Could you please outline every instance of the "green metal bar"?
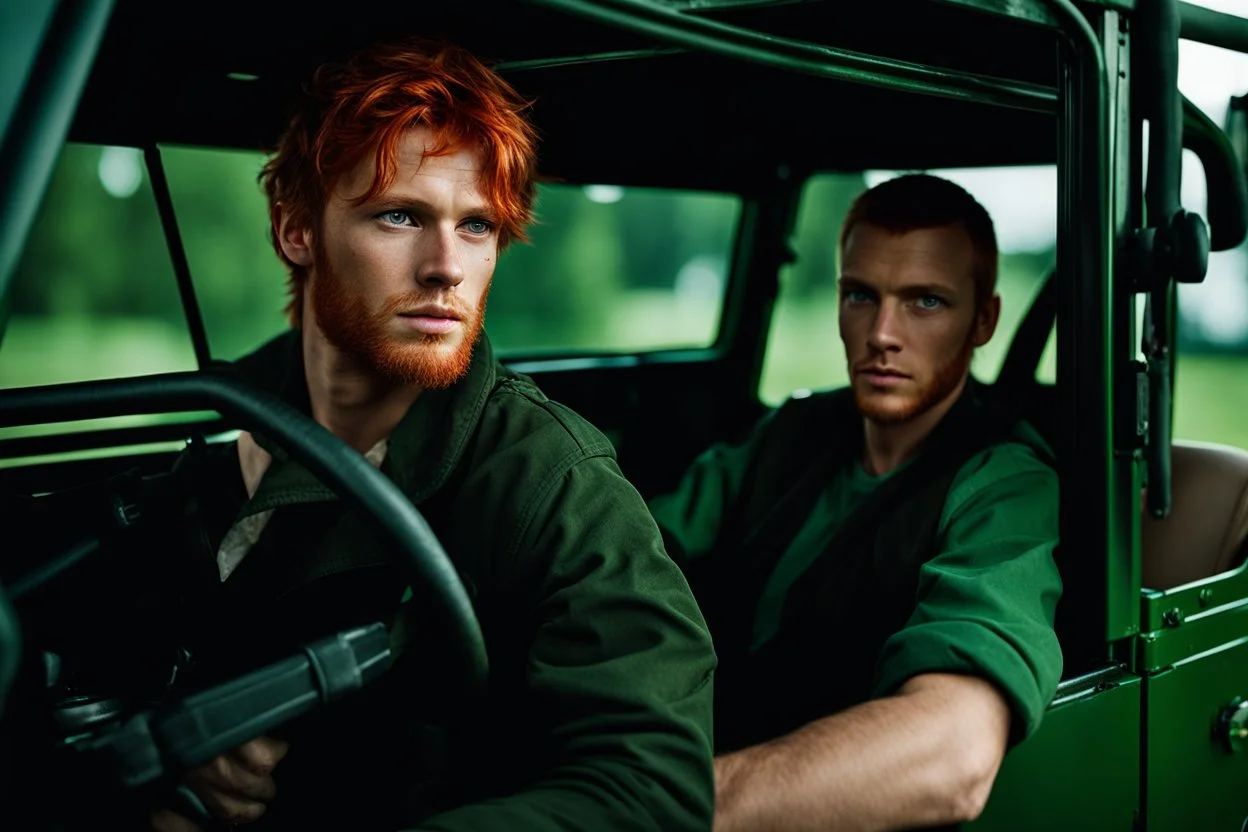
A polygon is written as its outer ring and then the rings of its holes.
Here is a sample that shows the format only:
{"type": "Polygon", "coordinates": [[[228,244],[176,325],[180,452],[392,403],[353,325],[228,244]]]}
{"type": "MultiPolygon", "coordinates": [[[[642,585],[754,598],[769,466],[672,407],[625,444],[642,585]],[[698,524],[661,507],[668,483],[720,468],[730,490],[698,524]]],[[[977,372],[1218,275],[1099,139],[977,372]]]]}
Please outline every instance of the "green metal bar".
{"type": "Polygon", "coordinates": [[[1045,3],[1032,0],[936,0],[944,4],[966,8],[979,12],[1015,20],[1057,28],[1059,24],[1059,19],[1053,9],[1045,3]]]}
{"type": "Polygon", "coordinates": [[[1248,639],[1248,599],[1241,599],[1233,603],[1207,610],[1172,626],[1159,630],[1141,634],[1139,641],[1139,667],[1141,673],[1151,673],[1218,649],[1228,647],[1248,639]]]}
{"type": "Polygon", "coordinates": [[[583,55],[510,61],[504,61],[492,65],[492,69],[503,74],[513,72],[552,68],[564,66],[659,57],[668,55],[685,54],[686,50],[675,47],[628,50],[621,50],[583,55]]]}
{"type": "Polygon", "coordinates": [[[0,298],[7,297],[9,284],[50,180],[113,7],[113,0],[61,0],[10,123],[7,127],[0,150],[0,226],[0,298]]]}
{"type": "MultiPolygon", "coordinates": [[[[947,5],[966,8],[976,12],[985,13],[1004,18],[1056,28],[1060,25],[1059,18],[1043,0],[932,0],[947,5]]],[[[820,0],[656,0],[663,6],[691,13],[702,13],[790,5],[824,1],[820,0]]],[[[1134,0],[1087,0],[1088,4],[1129,11],[1134,0]]]]}
{"type": "Polygon", "coordinates": [[[1167,590],[1145,589],[1142,594],[1141,623],[1146,630],[1159,630],[1166,626],[1167,618],[1180,618],[1185,620],[1217,606],[1248,598],[1248,562],[1233,570],[1167,590]]]}
{"type": "Polygon", "coordinates": [[[1111,664],[1080,676],[1064,680],[1058,686],[1053,699],[1049,705],[1050,710],[1059,706],[1084,699],[1108,688],[1139,683],[1139,677],[1131,673],[1121,664],[1111,664]]]}
{"type": "MultiPolygon", "coordinates": [[[[1119,639],[1113,655],[1124,661],[1131,661],[1133,646],[1126,640],[1139,632],[1139,593],[1141,577],[1139,501],[1142,460],[1138,378],[1135,363],[1136,335],[1135,306],[1132,300],[1135,275],[1128,257],[1115,257],[1111,288],[1109,348],[1113,379],[1111,420],[1113,448],[1108,495],[1114,510],[1109,519],[1111,547],[1106,552],[1106,632],[1111,641],[1119,639]]],[[[1101,36],[1109,98],[1107,102],[1110,192],[1108,211],[1115,254],[1123,251],[1140,223],[1142,205],[1133,195],[1133,167],[1140,135],[1133,129],[1131,75],[1127,70],[1130,57],[1130,36],[1120,14],[1106,13],[1101,36]]]]}
{"type": "Polygon", "coordinates": [[[1219,12],[1182,1],[1179,5],[1180,21],[1180,37],[1191,40],[1240,52],[1248,53],[1248,19],[1230,14],[1219,12]]]}
{"type": "Polygon", "coordinates": [[[760,33],[712,20],[700,18],[642,0],[524,0],[530,3],[684,47],[785,70],[891,89],[1047,113],[1055,111],[1056,93],[1046,86],[933,67],[760,33]]]}

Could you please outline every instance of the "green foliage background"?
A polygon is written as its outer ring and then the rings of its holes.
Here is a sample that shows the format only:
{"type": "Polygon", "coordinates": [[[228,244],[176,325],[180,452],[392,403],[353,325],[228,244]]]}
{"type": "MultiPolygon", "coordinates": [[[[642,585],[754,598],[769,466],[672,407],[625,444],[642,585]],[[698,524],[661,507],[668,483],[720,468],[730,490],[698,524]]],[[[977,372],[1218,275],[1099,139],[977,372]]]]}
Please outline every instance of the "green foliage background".
{"type": "MultiPolygon", "coordinates": [[[[501,353],[634,351],[710,345],[721,315],[723,285],[739,212],[737,199],[728,195],[544,186],[531,243],[515,245],[503,253],[490,297],[486,330],[501,353]]],[[[194,358],[155,204],[137,152],[78,145],[66,149],[13,282],[0,351],[0,386],[18,386],[193,369],[194,358]],[[131,176],[130,186],[111,194],[104,186],[108,161],[114,181],[131,176]]],[[[268,240],[266,206],[255,178],[263,159],[259,154],[169,147],[163,156],[213,355],[234,359],[284,329],[285,276],[268,240]]],[[[843,352],[836,332],[835,263],[837,229],[849,203],[865,186],[862,174],[818,177],[806,187],[794,241],[799,260],[785,269],[760,390],[763,399],[776,404],[795,389],[833,386],[845,382],[843,352]]],[[[1176,436],[1248,447],[1248,385],[1243,382],[1248,355],[1180,353],[1177,375],[1176,436]]],[[[1053,251],[1003,253],[1001,268],[1003,318],[996,338],[976,356],[975,373],[985,380],[994,378],[1010,338],[1053,260],[1053,251]]],[[[1053,379],[1052,342],[1040,374],[1053,379]]]]}

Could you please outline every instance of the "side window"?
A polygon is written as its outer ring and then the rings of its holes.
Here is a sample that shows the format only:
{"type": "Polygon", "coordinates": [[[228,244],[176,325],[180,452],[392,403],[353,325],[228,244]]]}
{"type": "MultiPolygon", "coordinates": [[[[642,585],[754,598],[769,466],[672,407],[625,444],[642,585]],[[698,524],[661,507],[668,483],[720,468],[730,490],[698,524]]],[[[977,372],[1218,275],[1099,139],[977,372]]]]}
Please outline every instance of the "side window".
{"type": "MultiPolygon", "coordinates": [[[[1248,427],[1243,416],[1248,410],[1248,386],[1243,382],[1248,369],[1248,242],[1234,249],[1210,254],[1204,283],[1178,286],[1177,346],[1174,387],[1174,438],[1214,442],[1248,448],[1248,427]]],[[[1230,98],[1248,93],[1248,55],[1190,41],[1179,42],[1179,90],[1217,124],[1225,125],[1230,98]]],[[[1207,217],[1207,192],[1203,170],[1194,154],[1184,151],[1181,198],[1184,207],[1207,217]]]]}
{"type": "MultiPolygon", "coordinates": [[[[829,174],[812,177],[803,191],[793,242],[798,259],[780,273],[781,287],[766,351],[759,398],[775,406],[796,390],[836,387],[848,383],[845,353],[838,334],[837,249],[841,223],[853,199],[861,192],[902,172],[870,171],[858,174],[829,174]]],[[[991,382],[996,378],[1014,333],[1054,262],[1056,237],[1056,168],[1052,166],[932,170],[928,172],[958,182],[982,203],[993,219],[1001,255],[997,290],[1003,301],[1000,321],[993,339],[974,354],[972,372],[980,381],[991,382]]]]}
{"type": "MultiPolygon", "coordinates": [[[[502,253],[490,295],[486,328],[501,355],[582,354],[710,347],[717,335],[742,202],[733,194],[548,184],[540,186],[531,243],[516,243],[502,253]]],[[[6,387],[78,381],[194,369],[194,355],[162,229],[140,150],[75,144],[65,150],[17,272],[0,349],[0,384],[6,387]]],[[[285,329],[286,271],[269,244],[267,206],[256,178],[265,158],[260,153],[166,146],[162,157],[212,356],[234,360],[285,329]]]]}
{"type": "Polygon", "coordinates": [[[141,152],[135,149],[67,144],[11,282],[0,349],[0,386],[9,387],[82,381],[195,369],[194,353],[141,152]]]}
{"type": "Polygon", "coordinates": [[[634,352],[711,346],[718,332],[742,201],[737,195],[596,185],[578,186],[549,184],[540,186],[530,244],[515,244],[502,253],[491,290],[485,328],[501,355],[634,352]]]}
{"type": "MultiPolygon", "coordinates": [[[[735,195],[613,187],[545,184],[539,186],[530,243],[514,243],[500,255],[489,297],[485,329],[500,356],[621,352],[709,346],[717,334],[741,202],[735,195]]],[[[255,179],[264,161],[263,155],[177,147],[164,150],[171,188],[213,355],[227,360],[242,356],[285,328],[286,273],[269,244],[267,206],[255,179]]]]}
{"type": "MultiPolygon", "coordinates": [[[[539,187],[530,243],[514,243],[501,254],[489,296],[485,327],[498,355],[584,354],[711,346],[718,330],[741,201],[736,195],[614,187],[544,184],[539,187]]],[[[265,159],[261,154],[175,147],[164,149],[168,176],[213,356],[234,360],[285,328],[286,272],[269,245],[267,206],[255,179],[265,159]]]]}

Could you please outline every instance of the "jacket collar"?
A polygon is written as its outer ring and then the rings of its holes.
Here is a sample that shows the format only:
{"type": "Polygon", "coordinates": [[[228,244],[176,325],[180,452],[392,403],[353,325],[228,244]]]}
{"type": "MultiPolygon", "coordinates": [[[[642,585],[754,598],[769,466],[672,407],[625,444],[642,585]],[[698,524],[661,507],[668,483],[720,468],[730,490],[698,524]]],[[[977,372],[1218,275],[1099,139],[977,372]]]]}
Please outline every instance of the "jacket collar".
{"type": "MultiPolygon", "coordinates": [[[[393,430],[383,470],[414,503],[420,503],[441,489],[462,457],[497,380],[497,367],[488,338],[483,331],[474,349],[468,372],[449,388],[424,390],[393,430]]],[[[288,402],[310,418],[311,412],[299,329],[278,336],[229,367],[244,380],[288,402]]],[[[271,454],[274,460],[244,513],[248,514],[295,503],[338,499],[334,493],[266,436],[253,435],[259,445],[271,454]]]]}

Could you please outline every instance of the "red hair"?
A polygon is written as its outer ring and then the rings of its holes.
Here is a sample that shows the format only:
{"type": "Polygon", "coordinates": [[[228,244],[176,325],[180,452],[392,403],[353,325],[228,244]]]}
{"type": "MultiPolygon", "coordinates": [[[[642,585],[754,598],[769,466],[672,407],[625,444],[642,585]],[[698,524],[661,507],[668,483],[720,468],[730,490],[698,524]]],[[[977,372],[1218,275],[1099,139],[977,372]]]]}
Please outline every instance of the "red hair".
{"type": "Polygon", "coordinates": [[[373,46],[340,63],[325,64],[315,72],[259,178],[269,200],[272,242],[278,255],[290,269],[290,299],[286,311],[292,325],[300,326],[302,290],[308,274],[285,256],[278,240],[278,205],[295,226],[319,231],[326,200],[339,178],[375,151],[376,165],[372,186],[354,202],[359,205],[379,196],[392,184],[397,172],[396,153],[406,130],[416,126],[429,127],[434,137],[426,155],[444,155],[465,147],[478,149],[482,158],[481,190],[498,216],[500,250],[513,240],[527,240],[526,229],[533,217],[536,132],[523,113],[530,105],[510,85],[465,49],[440,41],[412,38],[373,46]]]}

